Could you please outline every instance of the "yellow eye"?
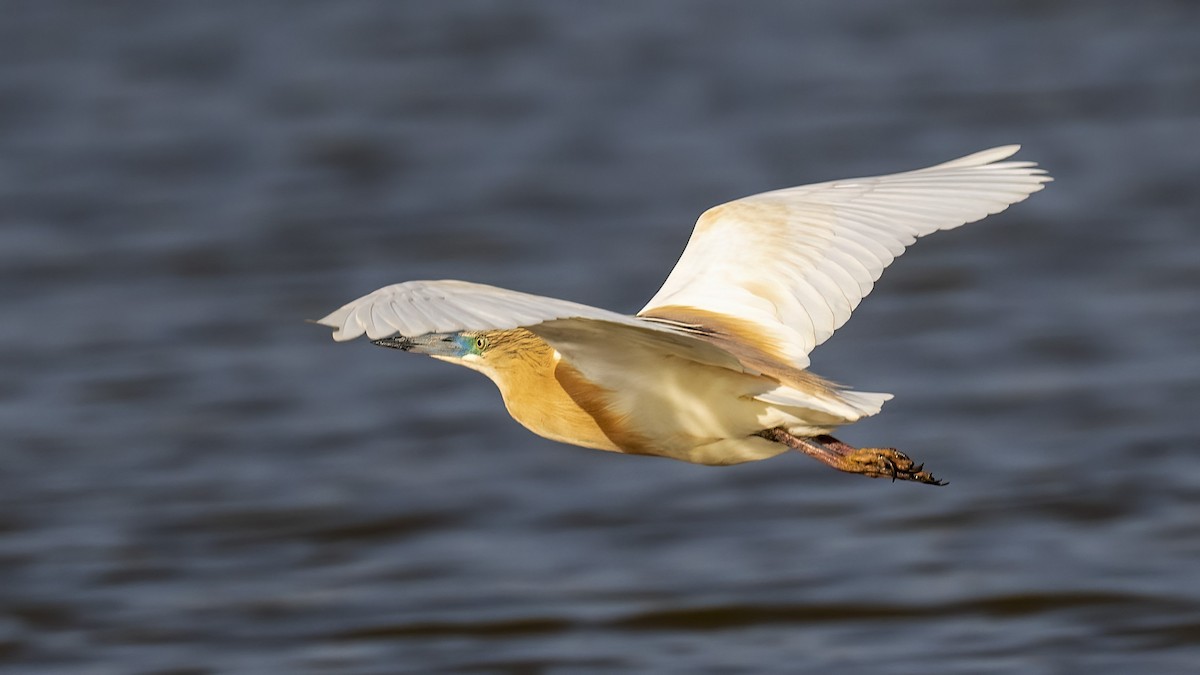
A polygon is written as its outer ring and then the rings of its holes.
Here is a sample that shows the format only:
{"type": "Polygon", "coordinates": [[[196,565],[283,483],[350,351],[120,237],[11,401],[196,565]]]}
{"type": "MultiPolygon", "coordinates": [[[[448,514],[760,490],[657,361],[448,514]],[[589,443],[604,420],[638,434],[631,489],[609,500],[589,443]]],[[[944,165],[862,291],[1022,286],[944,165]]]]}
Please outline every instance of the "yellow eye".
{"type": "Polygon", "coordinates": [[[481,351],[485,349],[488,345],[488,341],[486,337],[482,336],[478,336],[475,341],[475,347],[477,351],[481,351]]]}

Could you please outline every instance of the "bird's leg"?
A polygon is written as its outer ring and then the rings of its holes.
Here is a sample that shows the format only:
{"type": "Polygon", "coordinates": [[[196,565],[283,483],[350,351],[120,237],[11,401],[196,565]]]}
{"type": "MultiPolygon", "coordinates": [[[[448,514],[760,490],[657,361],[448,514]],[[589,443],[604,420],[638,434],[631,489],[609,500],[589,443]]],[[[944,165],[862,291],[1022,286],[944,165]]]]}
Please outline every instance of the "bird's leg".
{"type": "Polygon", "coordinates": [[[935,485],[946,485],[944,481],[938,480],[930,473],[923,470],[923,464],[916,464],[905,454],[893,448],[856,448],[827,435],[808,438],[795,436],[779,427],[759,432],[759,436],[777,442],[804,453],[836,469],[846,472],[863,474],[875,478],[880,477],[918,482],[935,485]]]}

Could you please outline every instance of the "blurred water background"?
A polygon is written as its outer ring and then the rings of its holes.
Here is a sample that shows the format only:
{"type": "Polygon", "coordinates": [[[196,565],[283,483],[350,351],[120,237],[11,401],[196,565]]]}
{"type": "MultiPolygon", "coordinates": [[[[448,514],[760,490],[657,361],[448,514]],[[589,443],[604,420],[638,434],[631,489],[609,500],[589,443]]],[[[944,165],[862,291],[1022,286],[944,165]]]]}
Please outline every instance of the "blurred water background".
{"type": "Polygon", "coordinates": [[[1200,673],[1200,110],[1200,4],[1185,1],[789,2],[90,2],[3,0],[0,12],[0,672],[36,674],[377,673],[1200,673]],[[839,433],[848,443],[899,446],[952,482],[942,489],[841,475],[797,454],[723,470],[564,447],[531,435],[508,418],[491,383],[469,371],[363,344],[334,345],[325,329],[303,323],[379,286],[413,278],[463,278],[635,312],[663,281],[703,208],[749,193],[820,180],[910,169],[1014,141],[1058,180],[998,218],[924,240],[891,269],[844,330],[814,354],[814,371],[867,390],[897,393],[882,415],[839,433]]]}

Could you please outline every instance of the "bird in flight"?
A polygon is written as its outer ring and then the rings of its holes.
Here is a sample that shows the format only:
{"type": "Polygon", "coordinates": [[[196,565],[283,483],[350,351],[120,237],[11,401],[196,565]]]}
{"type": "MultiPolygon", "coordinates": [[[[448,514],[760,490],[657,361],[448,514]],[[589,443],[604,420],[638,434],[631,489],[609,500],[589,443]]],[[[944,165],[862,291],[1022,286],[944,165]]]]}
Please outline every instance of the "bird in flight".
{"type": "Polygon", "coordinates": [[[886,267],[919,237],[979,220],[1026,198],[1052,179],[1030,161],[1005,161],[1020,148],[1015,145],[990,149],[928,168],[882,176],[833,181],[760,193],[711,208],[700,216],[678,263],[644,309],[631,316],[577,303],[457,280],[411,281],[387,286],[346,304],[317,322],[333,329],[334,340],[345,341],[364,335],[376,345],[422,354],[480,371],[495,382],[512,417],[534,433],[559,442],[621,453],[659,456],[711,466],[767,459],[793,448],[841,471],[928,484],[945,484],[895,448],[855,448],[830,435],[838,428],[877,413],[892,394],[854,391],[809,372],[809,353],[845,323],[886,267]]]}

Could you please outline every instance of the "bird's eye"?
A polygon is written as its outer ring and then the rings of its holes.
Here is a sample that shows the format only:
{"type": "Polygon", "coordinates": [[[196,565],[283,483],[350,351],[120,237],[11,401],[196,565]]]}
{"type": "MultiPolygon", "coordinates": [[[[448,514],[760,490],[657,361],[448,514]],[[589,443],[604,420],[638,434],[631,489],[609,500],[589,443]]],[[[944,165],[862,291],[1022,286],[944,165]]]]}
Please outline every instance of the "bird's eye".
{"type": "Polygon", "coordinates": [[[488,345],[488,341],[486,337],[482,336],[478,336],[475,340],[475,346],[476,350],[481,351],[485,349],[488,345]]]}

